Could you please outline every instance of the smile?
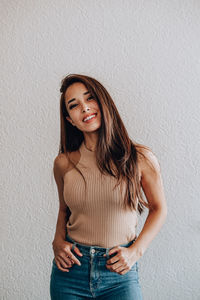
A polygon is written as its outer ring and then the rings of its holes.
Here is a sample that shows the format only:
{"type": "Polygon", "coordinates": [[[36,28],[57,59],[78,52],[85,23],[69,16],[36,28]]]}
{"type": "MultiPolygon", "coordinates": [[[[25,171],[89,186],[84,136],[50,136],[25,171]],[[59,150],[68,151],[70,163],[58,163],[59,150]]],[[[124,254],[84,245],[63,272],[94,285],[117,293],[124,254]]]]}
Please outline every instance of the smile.
{"type": "Polygon", "coordinates": [[[84,119],[83,118],[83,122],[87,122],[87,123],[91,121],[92,119],[96,118],[97,113],[96,113],[94,114],[93,114],[84,119]]]}

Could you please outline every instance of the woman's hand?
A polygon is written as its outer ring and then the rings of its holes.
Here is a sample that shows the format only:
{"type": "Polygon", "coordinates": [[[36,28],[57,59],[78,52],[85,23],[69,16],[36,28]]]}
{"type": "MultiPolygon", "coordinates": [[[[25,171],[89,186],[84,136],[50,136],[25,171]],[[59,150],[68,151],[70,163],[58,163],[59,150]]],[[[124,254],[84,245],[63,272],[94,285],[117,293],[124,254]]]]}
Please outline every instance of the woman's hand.
{"type": "MultiPolygon", "coordinates": [[[[122,275],[126,274],[132,267],[141,256],[136,249],[127,247],[117,246],[116,246],[109,251],[109,255],[111,255],[116,252],[118,253],[107,261],[106,268],[113,272],[116,272],[122,275]]],[[[106,254],[103,255],[106,256],[106,254]]]]}
{"type": "MultiPolygon", "coordinates": [[[[61,239],[57,239],[52,242],[52,243],[55,259],[56,264],[59,270],[66,272],[69,272],[68,268],[72,267],[74,263],[78,264],[80,267],[81,263],[80,262],[71,251],[73,245],[74,244],[67,241],[61,239]]],[[[82,256],[82,254],[78,248],[79,247],[75,247],[73,251],[77,254],[77,255],[82,256]]]]}

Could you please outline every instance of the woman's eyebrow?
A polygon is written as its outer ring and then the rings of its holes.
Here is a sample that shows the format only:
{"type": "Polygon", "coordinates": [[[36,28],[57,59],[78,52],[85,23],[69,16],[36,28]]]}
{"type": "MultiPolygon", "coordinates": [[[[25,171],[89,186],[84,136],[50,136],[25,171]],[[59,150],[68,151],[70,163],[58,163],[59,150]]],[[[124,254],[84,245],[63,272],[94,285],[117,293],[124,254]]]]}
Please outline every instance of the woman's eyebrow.
{"type": "MultiPolygon", "coordinates": [[[[68,106],[69,104],[69,103],[74,102],[72,101],[76,100],[76,98],[72,98],[72,99],[68,101],[68,106]]],[[[84,95],[89,94],[91,92],[87,91],[82,94],[84,95]]]]}

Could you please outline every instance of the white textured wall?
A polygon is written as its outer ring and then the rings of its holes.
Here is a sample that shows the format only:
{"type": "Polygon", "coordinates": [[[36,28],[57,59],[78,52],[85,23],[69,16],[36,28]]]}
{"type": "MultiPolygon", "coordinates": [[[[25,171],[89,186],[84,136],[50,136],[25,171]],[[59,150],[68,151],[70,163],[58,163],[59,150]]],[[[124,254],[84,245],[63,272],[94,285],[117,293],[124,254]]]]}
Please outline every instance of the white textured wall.
{"type": "MultiPolygon", "coordinates": [[[[96,1],[89,0],[65,1],[27,1],[1,0],[1,56],[1,184],[1,283],[0,298],[6,300],[49,300],[49,282],[53,252],[51,247],[57,218],[58,202],[56,186],[51,175],[54,158],[57,154],[59,143],[59,87],[61,78],[68,73],[81,73],[95,77],[103,83],[113,97],[132,138],[151,147],[160,161],[168,206],[168,216],[166,222],[139,262],[140,281],[145,300],[200,300],[200,257],[200,207],[199,203],[200,187],[199,173],[200,161],[199,117],[200,111],[200,1],[187,0],[173,1],[130,0],[96,1]]],[[[140,219],[138,234],[145,219],[145,214],[140,219]]]]}

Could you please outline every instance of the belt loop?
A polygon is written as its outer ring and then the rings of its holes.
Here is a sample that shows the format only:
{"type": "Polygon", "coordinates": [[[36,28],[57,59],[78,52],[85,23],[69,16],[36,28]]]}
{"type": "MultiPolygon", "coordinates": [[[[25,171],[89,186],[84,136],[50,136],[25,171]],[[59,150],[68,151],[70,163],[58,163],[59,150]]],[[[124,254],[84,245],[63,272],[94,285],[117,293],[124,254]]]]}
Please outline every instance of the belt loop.
{"type": "Polygon", "coordinates": [[[106,248],[106,257],[109,258],[109,252],[110,248],[106,248]]]}
{"type": "Polygon", "coordinates": [[[76,246],[76,242],[73,242],[73,244],[71,250],[73,251],[76,246]]]}

